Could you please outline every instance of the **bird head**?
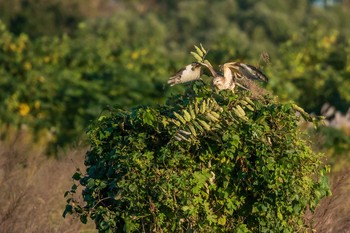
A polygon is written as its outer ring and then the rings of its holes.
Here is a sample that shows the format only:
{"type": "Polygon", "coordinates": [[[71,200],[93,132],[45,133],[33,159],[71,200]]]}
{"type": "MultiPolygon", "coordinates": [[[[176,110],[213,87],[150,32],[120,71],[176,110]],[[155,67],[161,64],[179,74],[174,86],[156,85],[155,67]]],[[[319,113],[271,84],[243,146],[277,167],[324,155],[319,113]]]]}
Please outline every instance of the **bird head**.
{"type": "Polygon", "coordinates": [[[220,76],[216,77],[213,79],[213,85],[215,86],[219,89],[223,89],[225,87],[223,87],[225,82],[224,77],[220,76]]]}

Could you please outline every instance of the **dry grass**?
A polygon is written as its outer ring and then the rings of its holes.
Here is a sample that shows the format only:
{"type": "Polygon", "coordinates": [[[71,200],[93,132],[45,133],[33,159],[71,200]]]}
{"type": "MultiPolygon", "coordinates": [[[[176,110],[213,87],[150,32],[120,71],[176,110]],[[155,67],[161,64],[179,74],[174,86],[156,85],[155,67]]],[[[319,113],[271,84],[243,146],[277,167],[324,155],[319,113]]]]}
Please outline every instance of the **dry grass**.
{"type": "MultiPolygon", "coordinates": [[[[338,169],[330,175],[330,179],[332,195],[323,199],[313,214],[309,213],[306,216],[307,222],[309,222],[316,231],[318,233],[346,233],[350,232],[350,198],[349,194],[350,188],[350,167],[349,163],[343,163],[342,169],[338,169]]],[[[343,160],[337,162],[342,163],[343,160]]]]}
{"type": "Polygon", "coordinates": [[[18,232],[25,233],[55,232],[59,233],[70,232],[96,232],[92,223],[85,225],[81,224],[78,219],[71,217],[63,218],[62,215],[65,205],[64,192],[69,189],[72,184],[71,177],[77,167],[83,167],[83,159],[86,149],[73,149],[60,159],[48,158],[44,153],[44,147],[38,143],[33,145],[32,140],[27,133],[23,132],[14,134],[5,141],[0,141],[0,233],[14,233],[18,232]]]}

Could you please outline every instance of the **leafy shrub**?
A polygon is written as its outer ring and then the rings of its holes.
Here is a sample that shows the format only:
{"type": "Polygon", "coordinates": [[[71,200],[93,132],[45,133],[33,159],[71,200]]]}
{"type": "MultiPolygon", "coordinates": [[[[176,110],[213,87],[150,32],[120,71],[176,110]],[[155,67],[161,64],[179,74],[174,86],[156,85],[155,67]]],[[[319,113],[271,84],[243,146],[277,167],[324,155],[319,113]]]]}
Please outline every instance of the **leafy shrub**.
{"type": "Polygon", "coordinates": [[[75,197],[78,184],[74,184],[71,190],[66,192],[67,203],[64,215],[74,213],[80,216],[81,222],[86,222],[88,217],[94,220],[99,232],[233,232],[295,232],[307,229],[301,219],[308,206],[312,211],[321,199],[330,193],[325,174],[329,168],[322,165],[319,154],[313,153],[298,126],[299,119],[296,110],[310,120],[303,110],[293,104],[282,104],[269,97],[253,99],[248,92],[215,91],[197,82],[183,94],[171,97],[165,105],[154,107],[141,106],[130,111],[114,109],[103,115],[93,124],[88,132],[91,147],[86,156],[85,164],[87,168],[86,173],[78,170],[72,177],[84,187],[83,195],[85,204],[79,203],[75,197]]]}

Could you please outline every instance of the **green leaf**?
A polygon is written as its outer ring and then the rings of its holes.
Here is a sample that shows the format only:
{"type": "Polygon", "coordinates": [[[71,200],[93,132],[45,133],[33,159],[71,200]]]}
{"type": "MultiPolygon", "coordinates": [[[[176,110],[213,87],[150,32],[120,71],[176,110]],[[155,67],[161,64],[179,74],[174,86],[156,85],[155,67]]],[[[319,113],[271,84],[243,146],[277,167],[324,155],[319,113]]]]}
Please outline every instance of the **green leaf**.
{"type": "Polygon", "coordinates": [[[207,54],[207,52],[204,48],[202,44],[200,42],[201,51],[205,54],[207,54]]]}
{"type": "Polygon", "coordinates": [[[195,59],[199,62],[202,62],[202,57],[196,53],[194,52],[190,52],[195,59]]]}
{"type": "Polygon", "coordinates": [[[148,125],[153,126],[154,123],[156,118],[155,117],[148,108],[145,112],[144,110],[142,117],[143,123],[148,125]]]}
{"type": "Polygon", "coordinates": [[[278,219],[283,220],[283,216],[279,209],[278,208],[277,215],[278,219]]]}
{"type": "Polygon", "coordinates": [[[64,193],[64,197],[67,197],[70,192],[71,191],[67,191],[64,193]]]}
{"type": "Polygon", "coordinates": [[[81,172],[75,172],[72,177],[73,179],[79,181],[81,178],[81,172]]]}
{"type": "Polygon", "coordinates": [[[196,52],[202,59],[204,55],[204,52],[199,48],[195,45],[194,46],[196,50],[196,52]]]}
{"type": "Polygon", "coordinates": [[[186,120],[179,114],[175,112],[173,112],[174,116],[179,120],[181,120],[179,121],[183,124],[186,124],[186,120]]]}
{"type": "Polygon", "coordinates": [[[87,216],[85,215],[81,215],[80,217],[80,221],[84,224],[88,223],[87,222],[87,216]]]}
{"type": "Polygon", "coordinates": [[[222,226],[226,225],[226,216],[221,216],[218,220],[218,224],[220,225],[224,225],[222,226]]]}
{"type": "Polygon", "coordinates": [[[73,207],[69,204],[68,203],[65,207],[65,208],[63,215],[64,219],[65,218],[67,214],[73,214],[73,207]]]}

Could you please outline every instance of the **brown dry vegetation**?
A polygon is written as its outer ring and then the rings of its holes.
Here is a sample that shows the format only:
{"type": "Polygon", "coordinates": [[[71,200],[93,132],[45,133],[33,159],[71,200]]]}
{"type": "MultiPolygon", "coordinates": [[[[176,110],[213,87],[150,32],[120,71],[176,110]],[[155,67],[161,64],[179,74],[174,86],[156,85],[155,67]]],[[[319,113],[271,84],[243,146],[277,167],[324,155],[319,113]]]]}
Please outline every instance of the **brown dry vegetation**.
{"type": "MultiPolygon", "coordinates": [[[[85,233],[96,232],[92,220],[86,225],[81,224],[79,220],[69,216],[65,220],[62,216],[65,204],[65,200],[63,197],[64,192],[69,189],[72,184],[71,177],[76,168],[83,168],[83,159],[87,148],[71,149],[59,158],[53,158],[45,156],[43,143],[32,143],[32,139],[24,132],[13,135],[4,141],[0,141],[0,233],[26,233],[55,232],[59,233],[78,232],[85,233]]],[[[348,163],[338,161],[339,164],[343,164],[342,168],[338,168],[331,176],[332,196],[324,199],[316,210],[314,214],[308,213],[305,217],[306,221],[311,222],[317,233],[343,233],[350,232],[350,199],[348,193],[350,189],[350,171],[348,163]]]]}
{"type": "Polygon", "coordinates": [[[82,167],[84,154],[86,149],[73,149],[60,159],[50,158],[44,154],[44,148],[40,143],[32,144],[32,139],[24,132],[13,135],[5,141],[0,141],[0,233],[15,233],[19,232],[24,233],[57,232],[61,233],[68,232],[96,232],[92,223],[85,225],[81,224],[78,220],[71,217],[63,218],[62,215],[65,205],[64,192],[69,189],[72,184],[71,177],[77,167],[82,167]]]}
{"type": "Polygon", "coordinates": [[[332,192],[332,196],[326,198],[322,200],[320,204],[316,210],[313,214],[308,213],[306,217],[312,224],[312,225],[316,230],[317,233],[346,233],[350,232],[350,198],[349,194],[350,188],[350,170],[348,165],[344,168],[339,171],[333,172],[330,179],[332,192]]]}

